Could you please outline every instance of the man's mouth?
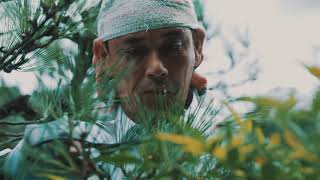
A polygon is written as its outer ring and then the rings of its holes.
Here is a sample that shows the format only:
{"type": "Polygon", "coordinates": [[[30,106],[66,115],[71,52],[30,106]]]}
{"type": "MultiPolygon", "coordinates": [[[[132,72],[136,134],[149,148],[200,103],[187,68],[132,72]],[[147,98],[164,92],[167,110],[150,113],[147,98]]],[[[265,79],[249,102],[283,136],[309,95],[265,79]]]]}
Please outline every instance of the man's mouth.
{"type": "Polygon", "coordinates": [[[148,94],[163,95],[168,95],[170,92],[166,89],[157,89],[155,90],[150,90],[144,91],[144,94],[148,94]]]}

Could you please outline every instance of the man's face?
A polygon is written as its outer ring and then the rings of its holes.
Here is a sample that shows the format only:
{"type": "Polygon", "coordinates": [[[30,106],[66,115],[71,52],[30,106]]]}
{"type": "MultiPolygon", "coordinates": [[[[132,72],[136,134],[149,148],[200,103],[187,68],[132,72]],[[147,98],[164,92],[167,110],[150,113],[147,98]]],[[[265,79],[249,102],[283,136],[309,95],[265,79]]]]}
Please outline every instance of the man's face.
{"type": "Polygon", "coordinates": [[[143,107],[154,112],[158,110],[158,99],[162,99],[165,104],[171,104],[178,99],[182,102],[185,102],[190,87],[190,83],[193,71],[202,61],[202,56],[198,56],[202,48],[197,48],[190,29],[186,28],[166,28],[168,29],[149,30],[151,31],[134,33],[108,41],[108,56],[107,60],[112,64],[121,61],[120,69],[130,67],[129,72],[120,83],[117,89],[117,95],[122,101],[121,105],[126,113],[130,118],[134,118],[138,108],[137,98],[143,107]]]}

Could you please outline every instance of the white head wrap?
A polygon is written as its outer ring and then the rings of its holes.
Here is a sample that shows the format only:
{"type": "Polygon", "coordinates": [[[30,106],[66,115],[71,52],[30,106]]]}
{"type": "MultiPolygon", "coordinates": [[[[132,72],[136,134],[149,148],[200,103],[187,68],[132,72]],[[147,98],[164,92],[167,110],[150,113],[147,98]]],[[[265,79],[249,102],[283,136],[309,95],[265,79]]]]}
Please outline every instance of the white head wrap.
{"type": "Polygon", "coordinates": [[[107,0],[102,6],[98,19],[98,37],[104,41],[108,40],[125,35],[141,31],[146,31],[154,29],[176,27],[187,27],[192,29],[201,28],[197,21],[197,18],[192,0],[107,0]]]}

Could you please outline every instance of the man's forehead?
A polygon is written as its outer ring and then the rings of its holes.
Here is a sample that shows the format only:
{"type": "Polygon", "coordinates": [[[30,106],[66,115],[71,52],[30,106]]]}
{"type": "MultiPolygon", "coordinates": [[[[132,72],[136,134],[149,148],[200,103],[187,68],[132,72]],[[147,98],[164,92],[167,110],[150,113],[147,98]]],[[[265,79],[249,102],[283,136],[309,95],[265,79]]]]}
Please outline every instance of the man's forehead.
{"type": "Polygon", "coordinates": [[[156,35],[156,37],[160,37],[158,38],[165,37],[163,38],[170,36],[183,36],[181,37],[188,36],[189,33],[191,36],[191,30],[188,28],[178,27],[175,27],[171,28],[165,28],[139,32],[133,33],[126,35],[110,40],[110,42],[115,41],[119,43],[123,42],[132,41],[137,41],[146,39],[148,36],[152,35],[156,35]]]}

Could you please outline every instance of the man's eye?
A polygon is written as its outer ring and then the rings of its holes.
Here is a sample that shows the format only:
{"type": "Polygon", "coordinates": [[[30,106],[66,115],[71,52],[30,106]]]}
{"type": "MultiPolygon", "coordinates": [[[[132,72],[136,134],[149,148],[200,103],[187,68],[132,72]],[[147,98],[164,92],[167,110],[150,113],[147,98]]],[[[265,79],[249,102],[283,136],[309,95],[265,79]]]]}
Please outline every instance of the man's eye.
{"type": "Polygon", "coordinates": [[[183,42],[181,41],[175,41],[168,43],[168,48],[175,50],[177,50],[183,47],[183,42]]]}
{"type": "Polygon", "coordinates": [[[124,49],[123,53],[125,56],[130,57],[138,57],[143,56],[143,55],[145,51],[144,49],[140,48],[130,48],[125,50],[124,49]]]}

